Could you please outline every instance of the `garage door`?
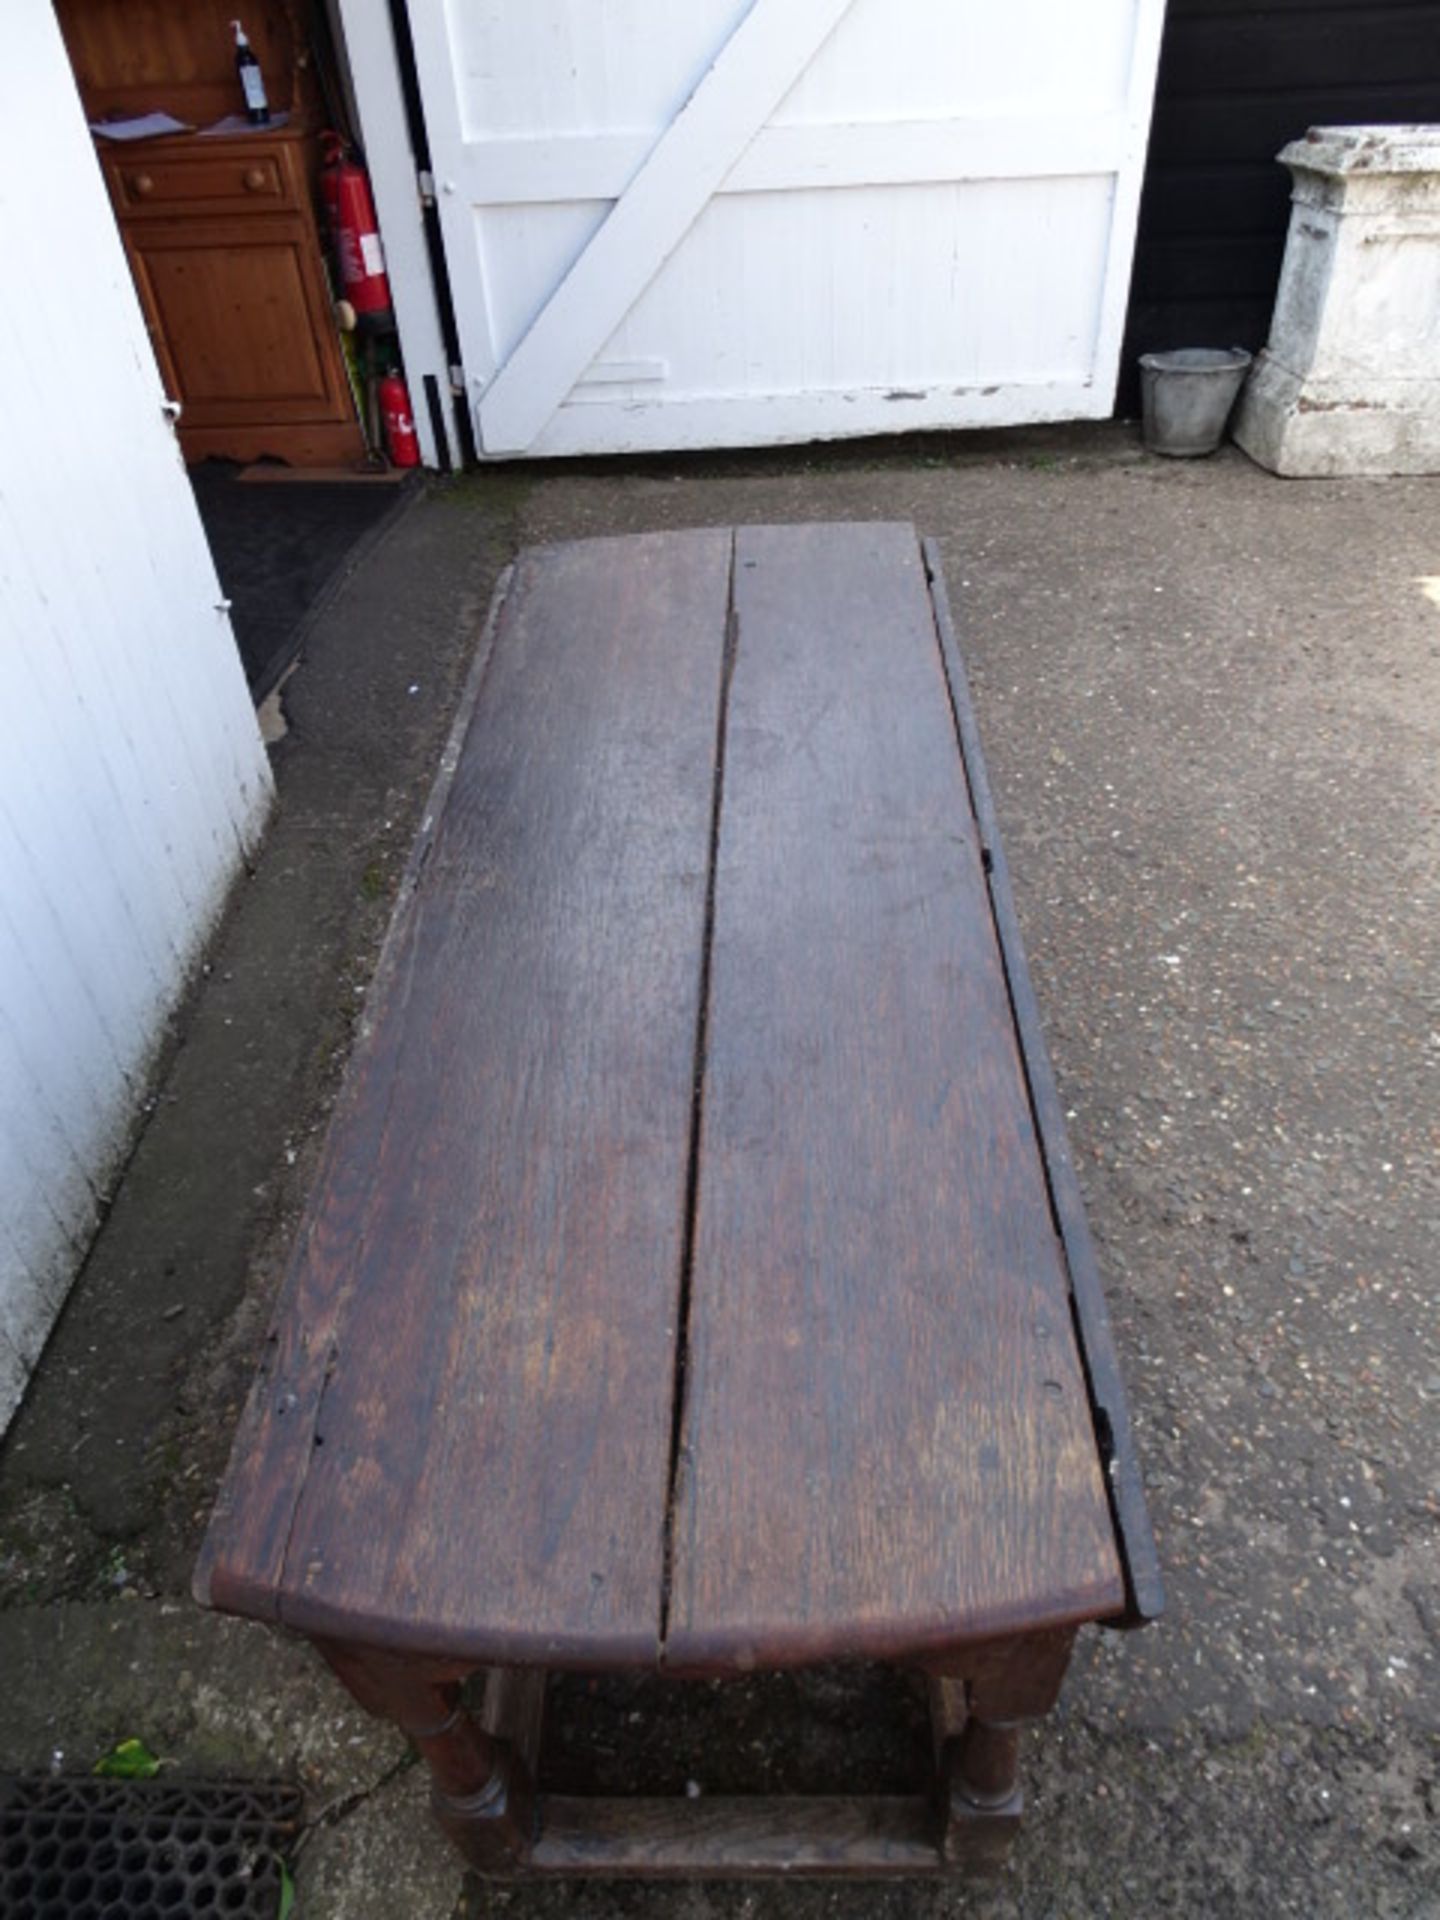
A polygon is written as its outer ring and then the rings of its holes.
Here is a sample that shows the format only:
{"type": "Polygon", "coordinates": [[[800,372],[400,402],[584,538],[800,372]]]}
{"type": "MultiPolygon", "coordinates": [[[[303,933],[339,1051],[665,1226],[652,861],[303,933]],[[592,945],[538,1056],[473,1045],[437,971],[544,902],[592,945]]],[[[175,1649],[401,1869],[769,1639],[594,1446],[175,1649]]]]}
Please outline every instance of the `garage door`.
{"type": "Polygon", "coordinates": [[[487,457],[753,445],[912,429],[1104,417],[1112,406],[1163,0],[686,0],[408,0],[477,444],[487,457]]]}

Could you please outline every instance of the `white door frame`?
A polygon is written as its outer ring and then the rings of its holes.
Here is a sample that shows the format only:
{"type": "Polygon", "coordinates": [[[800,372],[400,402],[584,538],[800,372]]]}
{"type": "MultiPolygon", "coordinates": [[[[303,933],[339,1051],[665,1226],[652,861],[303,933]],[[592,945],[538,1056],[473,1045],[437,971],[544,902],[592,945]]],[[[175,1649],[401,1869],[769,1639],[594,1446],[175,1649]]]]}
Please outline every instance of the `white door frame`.
{"type": "Polygon", "coordinates": [[[401,81],[400,57],[386,0],[330,0],[338,50],[347,68],[382,238],[412,412],[423,463],[430,468],[459,467],[461,456],[455,427],[451,369],[425,225],[425,205],[401,81]],[[441,439],[437,439],[425,388],[426,377],[436,380],[441,397],[441,439]]]}

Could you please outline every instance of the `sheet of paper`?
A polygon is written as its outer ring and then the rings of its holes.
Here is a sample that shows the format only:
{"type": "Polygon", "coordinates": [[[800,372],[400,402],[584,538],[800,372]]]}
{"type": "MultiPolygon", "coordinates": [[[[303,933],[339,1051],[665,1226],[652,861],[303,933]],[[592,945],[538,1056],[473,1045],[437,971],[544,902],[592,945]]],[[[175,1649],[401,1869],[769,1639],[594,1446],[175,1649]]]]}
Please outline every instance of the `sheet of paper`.
{"type": "Polygon", "coordinates": [[[91,130],[99,136],[116,141],[133,141],[184,132],[193,131],[193,125],[177,119],[161,110],[143,115],[124,119],[91,122],[91,130]]]}
{"type": "Polygon", "coordinates": [[[255,134],[282,128],[288,123],[290,117],[288,111],[272,111],[268,122],[261,124],[252,123],[243,114],[232,114],[201,130],[202,136],[237,134],[255,134]]]}

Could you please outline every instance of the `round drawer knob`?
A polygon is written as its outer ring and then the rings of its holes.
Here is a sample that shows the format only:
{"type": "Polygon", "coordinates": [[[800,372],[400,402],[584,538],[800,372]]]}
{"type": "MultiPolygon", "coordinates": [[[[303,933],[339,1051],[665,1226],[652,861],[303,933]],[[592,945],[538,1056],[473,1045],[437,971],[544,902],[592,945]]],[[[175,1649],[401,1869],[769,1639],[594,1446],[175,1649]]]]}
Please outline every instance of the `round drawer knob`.
{"type": "Polygon", "coordinates": [[[266,175],[263,169],[257,166],[252,166],[246,170],[243,176],[243,183],[246,189],[252,192],[258,192],[266,186],[266,175]]]}
{"type": "Polygon", "coordinates": [[[152,176],[146,173],[141,173],[132,177],[131,186],[136,195],[145,196],[153,192],[155,183],[152,176]]]}

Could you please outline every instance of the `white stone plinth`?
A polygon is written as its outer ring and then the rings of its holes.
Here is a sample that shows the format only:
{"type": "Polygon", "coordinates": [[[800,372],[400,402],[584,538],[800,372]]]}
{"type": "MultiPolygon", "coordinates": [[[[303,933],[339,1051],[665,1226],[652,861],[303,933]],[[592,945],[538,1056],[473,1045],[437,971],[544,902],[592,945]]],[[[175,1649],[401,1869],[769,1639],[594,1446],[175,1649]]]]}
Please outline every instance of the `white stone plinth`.
{"type": "Polygon", "coordinates": [[[1294,176],[1292,219],[1269,343],[1259,357],[1235,419],[1234,438],[1258,463],[1284,476],[1440,472],[1440,126],[1315,128],[1278,155],[1294,176]]]}

